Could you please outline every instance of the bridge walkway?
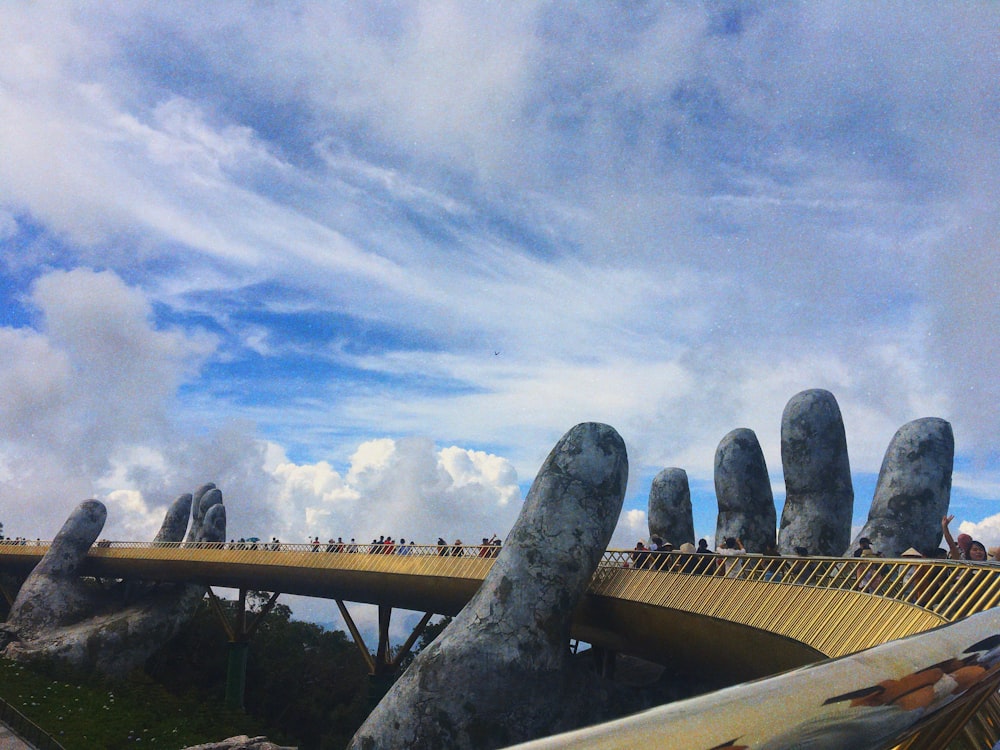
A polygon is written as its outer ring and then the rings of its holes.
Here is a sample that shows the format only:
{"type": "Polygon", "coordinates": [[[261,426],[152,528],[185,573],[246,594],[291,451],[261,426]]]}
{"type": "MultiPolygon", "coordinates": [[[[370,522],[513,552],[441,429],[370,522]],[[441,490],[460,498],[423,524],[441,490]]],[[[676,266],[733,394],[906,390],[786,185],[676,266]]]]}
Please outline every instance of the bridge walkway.
{"type": "MultiPolygon", "coordinates": [[[[824,658],[841,656],[954,621],[995,606],[1000,599],[1000,566],[920,559],[744,557],[728,568],[723,557],[674,553],[636,555],[635,551],[611,550],[605,553],[575,616],[573,637],[605,648],[672,665],[725,666],[736,679],[753,679],[824,658]]],[[[473,595],[492,566],[496,548],[411,546],[406,554],[387,554],[377,545],[360,545],[355,552],[303,545],[104,542],[90,551],[83,573],[94,577],[197,582],[208,586],[272,591],[454,616],[473,595]]],[[[44,543],[0,544],[0,570],[29,570],[48,548],[44,543]]]]}

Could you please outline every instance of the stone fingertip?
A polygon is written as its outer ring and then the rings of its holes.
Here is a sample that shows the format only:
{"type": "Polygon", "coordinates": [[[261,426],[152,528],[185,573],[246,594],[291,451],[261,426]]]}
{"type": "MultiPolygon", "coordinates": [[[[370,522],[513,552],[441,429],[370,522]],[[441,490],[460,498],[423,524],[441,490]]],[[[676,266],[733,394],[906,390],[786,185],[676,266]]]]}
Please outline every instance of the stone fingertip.
{"type": "Polygon", "coordinates": [[[226,508],[221,502],[221,493],[219,493],[219,500],[208,508],[205,514],[202,526],[202,530],[198,541],[207,542],[224,542],[226,533],[226,508]]]}

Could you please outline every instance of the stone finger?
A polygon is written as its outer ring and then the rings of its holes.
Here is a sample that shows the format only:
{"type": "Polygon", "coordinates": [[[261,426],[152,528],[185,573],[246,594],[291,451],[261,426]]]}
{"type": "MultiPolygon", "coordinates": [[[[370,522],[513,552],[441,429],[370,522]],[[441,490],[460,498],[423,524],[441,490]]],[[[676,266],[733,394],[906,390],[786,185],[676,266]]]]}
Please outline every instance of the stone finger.
{"type": "Polygon", "coordinates": [[[192,519],[192,523],[185,541],[200,541],[203,536],[203,529],[207,512],[214,506],[222,503],[222,492],[213,484],[205,484],[194,493],[192,519]]]}
{"type": "Polygon", "coordinates": [[[648,504],[648,524],[650,537],[657,536],[677,547],[687,542],[694,543],[693,515],[690,490],[687,474],[682,468],[666,468],[657,474],[651,485],[648,504]]]}
{"type": "Polygon", "coordinates": [[[760,553],[775,543],[776,523],[777,517],[766,463],[756,434],[751,429],[739,428],[727,433],[716,450],[714,475],[718,507],[716,538],[717,545],[729,536],[741,540],[747,552],[760,553]]]}
{"type": "Polygon", "coordinates": [[[103,503],[93,499],[82,502],[75,508],[53,540],[49,549],[32,572],[42,575],[61,577],[76,576],[80,566],[105,525],[107,512],[103,503]]]}
{"type": "Polygon", "coordinates": [[[207,508],[203,506],[203,500],[206,495],[216,488],[215,483],[208,483],[199,487],[193,494],[192,519],[196,524],[200,524],[204,516],[204,513],[207,508]]]}
{"type": "Polygon", "coordinates": [[[22,585],[7,617],[8,630],[17,633],[21,639],[28,641],[47,630],[70,622],[89,607],[91,599],[87,589],[81,585],[78,576],[82,564],[88,552],[104,527],[107,514],[105,506],[97,500],[89,500],[80,504],[70,515],[54,539],[49,549],[22,585]]]}
{"type": "Polygon", "coordinates": [[[221,502],[221,493],[219,493],[219,502],[211,504],[205,513],[198,539],[194,540],[201,542],[221,542],[225,541],[226,529],[226,508],[221,502]]]}
{"type": "Polygon", "coordinates": [[[179,542],[183,540],[188,527],[192,506],[192,494],[186,493],[176,498],[167,511],[160,529],[155,537],[153,542],[179,542]]]}
{"type": "MultiPolygon", "coordinates": [[[[887,557],[897,557],[910,546],[924,553],[938,546],[942,536],[940,519],[946,514],[949,506],[954,454],[954,438],[951,424],[941,418],[921,418],[902,425],[892,438],[884,456],[867,522],[858,536],[871,538],[873,548],[887,557]]],[[[857,544],[856,540],[847,550],[848,555],[857,544]]]]}
{"type": "Polygon", "coordinates": [[[854,497],[844,425],[839,407],[833,394],[826,390],[814,389],[801,392],[790,399],[782,415],[781,432],[781,452],[786,491],[786,497],[780,524],[778,547],[781,554],[792,554],[796,546],[805,547],[811,555],[840,556],[849,543],[854,497]]]}
{"type": "Polygon", "coordinates": [[[618,433],[607,425],[588,423],[575,426],[553,448],[540,470],[504,546],[479,590],[441,635],[419,655],[374,710],[352,740],[351,748],[477,748],[497,747],[545,734],[574,722],[592,721],[594,716],[569,696],[570,689],[580,689],[580,680],[567,677],[569,631],[573,613],[606,547],[620,514],[628,472],[625,446],[618,433]]]}

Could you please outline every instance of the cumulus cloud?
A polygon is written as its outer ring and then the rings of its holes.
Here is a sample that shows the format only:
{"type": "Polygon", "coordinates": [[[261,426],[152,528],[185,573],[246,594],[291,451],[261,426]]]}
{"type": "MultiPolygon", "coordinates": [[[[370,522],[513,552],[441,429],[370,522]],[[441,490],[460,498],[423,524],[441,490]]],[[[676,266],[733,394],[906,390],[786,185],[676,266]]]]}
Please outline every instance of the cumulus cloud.
{"type": "Polygon", "coordinates": [[[439,536],[462,539],[470,544],[495,534],[504,535],[520,511],[520,491],[512,464],[499,456],[452,446],[440,450],[427,438],[381,439],[363,442],[354,453],[343,477],[326,462],[309,465],[281,462],[272,469],[280,484],[275,505],[282,517],[285,533],[297,535],[296,542],[309,536],[355,538],[361,543],[384,535],[432,545],[439,536]]]}
{"type": "Polygon", "coordinates": [[[216,341],[206,333],[156,329],[147,298],[113,273],[77,269],[43,274],[33,286],[31,299],[38,312],[37,328],[0,328],[0,339],[6,354],[0,369],[2,431],[0,438],[4,509],[8,531],[31,524],[33,533],[53,533],[71,506],[88,496],[99,494],[112,508],[107,532],[117,537],[152,538],[167,505],[176,495],[213,480],[223,489],[230,509],[230,531],[235,534],[279,537],[300,542],[315,534],[365,537],[387,534],[432,542],[441,534],[466,536],[469,541],[506,531],[519,509],[520,492],[514,467],[498,455],[451,446],[439,449],[427,438],[377,439],[359,444],[343,477],[326,460],[307,465],[288,462],[281,447],[261,441],[252,422],[201,423],[185,413],[176,393],[213,350],[216,341]]]}
{"type": "Polygon", "coordinates": [[[646,511],[635,509],[623,511],[614,532],[610,547],[622,549],[630,549],[634,547],[637,539],[648,542],[649,532],[646,511]]]}
{"type": "Polygon", "coordinates": [[[4,466],[4,509],[16,527],[31,520],[39,533],[54,533],[66,509],[94,493],[100,478],[110,470],[119,453],[137,445],[158,446],[173,436],[166,416],[179,385],[197,369],[198,362],[213,349],[212,337],[154,328],[151,308],[139,290],[128,288],[115,273],[77,269],[69,272],[55,271],[40,277],[32,288],[30,299],[38,314],[38,328],[0,328],[6,356],[0,364],[2,424],[0,428],[0,461],[4,466]]]}
{"type": "Polygon", "coordinates": [[[985,518],[977,522],[964,521],[959,524],[958,531],[969,535],[981,542],[988,548],[1000,546],[1000,514],[996,514],[985,518]]]}

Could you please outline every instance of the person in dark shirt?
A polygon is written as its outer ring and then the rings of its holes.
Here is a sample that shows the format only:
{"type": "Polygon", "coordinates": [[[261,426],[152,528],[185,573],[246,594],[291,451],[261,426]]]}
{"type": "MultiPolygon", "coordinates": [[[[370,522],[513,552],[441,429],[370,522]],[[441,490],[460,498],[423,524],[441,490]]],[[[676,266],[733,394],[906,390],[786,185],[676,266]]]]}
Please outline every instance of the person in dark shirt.
{"type": "Polygon", "coordinates": [[[633,567],[637,569],[645,568],[649,553],[647,548],[644,544],[642,540],[641,540],[636,543],[635,548],[631,554],[633,567]]]}
{"type": "Polygon", "coordinates": [[[872,544],[870,539],[866,537],[863,537],[858,540],[858,548],[854,550],[853,555],[855,557],[862,557],[865,550],[872,550],[872,544]]]}

